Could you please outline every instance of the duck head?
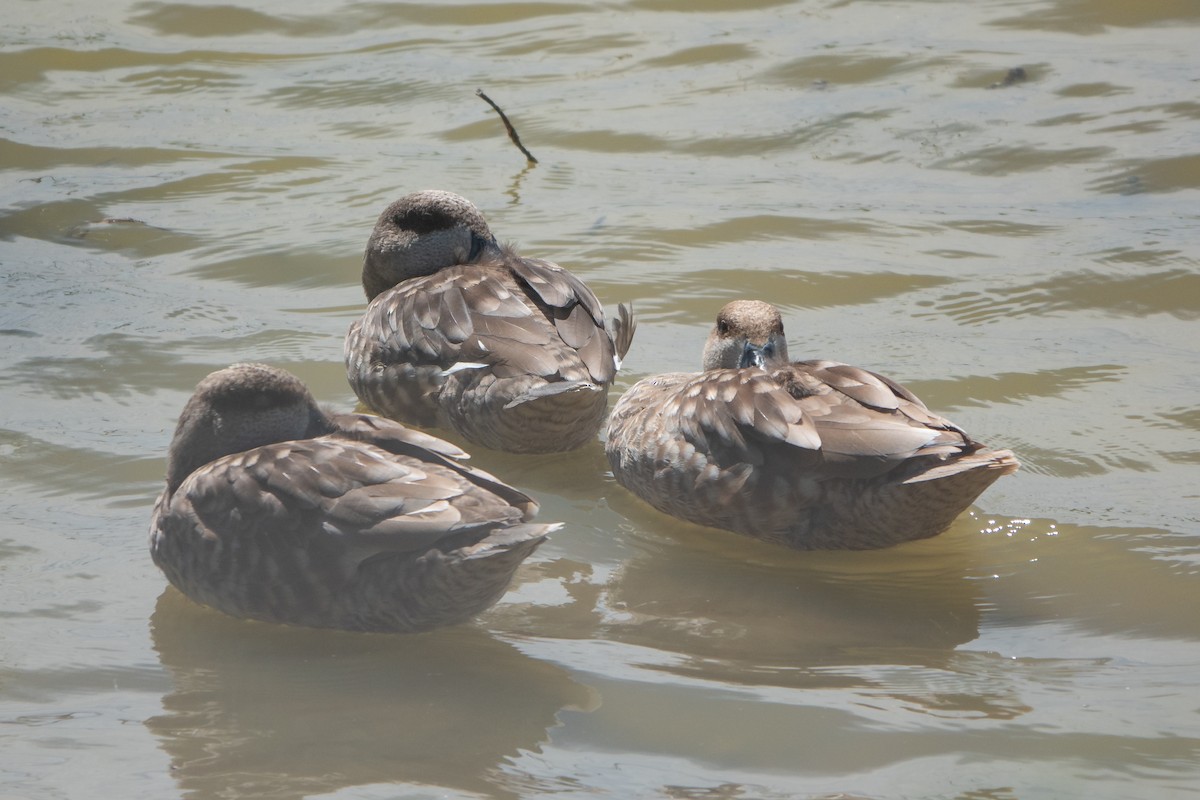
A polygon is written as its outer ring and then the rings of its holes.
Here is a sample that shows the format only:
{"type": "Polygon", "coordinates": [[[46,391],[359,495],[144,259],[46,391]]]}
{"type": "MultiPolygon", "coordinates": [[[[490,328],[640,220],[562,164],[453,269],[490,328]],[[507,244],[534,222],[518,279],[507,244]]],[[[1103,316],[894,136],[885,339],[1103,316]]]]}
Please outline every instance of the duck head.
{"type": "Polygon", "coordinates": [[[405,280],[432,274],[445,267],[472,262],[489,253],[498,252],[499,247],[480,211],[467,199],[448,191],[426,190],[407,195],[388,206],[380,216],[370,237],[365,251],[362,282],[368,300],[405,280]]]}
{"type": "Polygon", "coordinates": [[[303,383],[289,372],[262,364],[241,363],[212,373],[201,381],[182,411],[169,449],[167,479],[169,490],[174,491],[196,469],[218,458],[273,443],[309,438],[330,432],[331,424],[303,383]]]}
{"type": "Polygon", "coordinates": [[[703,370],[755,367],[766,369],[786,365],[789,361],[781,315],[775,307],[765,302],[749,300],[737,300],[729,303],[721,309],[705,344],[703,362],[703,370]]]}

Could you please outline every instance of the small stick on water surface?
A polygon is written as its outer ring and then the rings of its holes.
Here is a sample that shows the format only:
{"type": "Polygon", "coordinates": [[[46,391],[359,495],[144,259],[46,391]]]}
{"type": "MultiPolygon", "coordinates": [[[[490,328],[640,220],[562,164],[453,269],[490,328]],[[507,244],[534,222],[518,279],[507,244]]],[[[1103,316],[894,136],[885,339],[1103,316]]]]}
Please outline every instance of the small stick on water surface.
{"type": "Polygon", "coordinates": [[[477,89],[476,94],[489,104],[498,114],[504,125],[511,140],[527,158],[530,163],[535,164],[539,161],[523,146],[515,129],[501,108],[489,97],[481,89],[477,89]]]}

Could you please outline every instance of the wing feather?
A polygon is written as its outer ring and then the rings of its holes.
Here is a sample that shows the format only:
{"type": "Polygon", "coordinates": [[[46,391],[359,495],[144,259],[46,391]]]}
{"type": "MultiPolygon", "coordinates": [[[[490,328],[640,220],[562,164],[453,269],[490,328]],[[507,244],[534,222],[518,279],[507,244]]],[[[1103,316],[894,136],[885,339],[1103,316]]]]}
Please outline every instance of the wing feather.
{"type": "Polygon", "coordinates": [[[360,560],[382,552],[420,552],[436,546],[446,538],[466,531],[516,523],[527,515],[500,496],[475,496],[474,486],[489,488],[500,483],[489,475],[437,457],[429,463],[335,436],[266,446],[215,461],[192,474],[176,494],[176,511],[189,505],[198,527],[236,537],[280,537],[302,547],[305,537],[334,536],[360,560]]]}
{"type": "Polygon", "coordinates": [[[615,429],[627,442],[642,436],[674,444],[672,458],[684,461],[698,453],[727,469],[737,463],[758,464],[768,460],[807,458],[817,453],[836,466],[839,474],[874,474],[915,455],[954,452],[970,442],[954,425],[932,414],[908,390],[898,391],[893,383],[867,371],[834,362],[801,362],[768,372],[756,369],[715,370],[703,373],[660,376],[640,382],[619,402],[613,413],[615,429]]]}

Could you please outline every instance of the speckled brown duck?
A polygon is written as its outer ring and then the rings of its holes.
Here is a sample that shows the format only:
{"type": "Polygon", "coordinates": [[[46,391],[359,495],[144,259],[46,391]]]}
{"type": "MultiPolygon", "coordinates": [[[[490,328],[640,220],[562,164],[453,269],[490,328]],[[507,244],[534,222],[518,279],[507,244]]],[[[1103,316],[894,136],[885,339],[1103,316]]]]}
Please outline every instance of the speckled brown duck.
{"type": "Polygon", "coordinates": [[[953,423],[933,413],[910,391],[882,375],[832,361],[789,362],[781,317],[775,307],[759,301],[733,301],[721,310],[704,348],[703,372],[664,374],[641,380],[618,400],[609,418],[606,451],[617,481],[658,510],[688,521],[728,530],[798,549],[857,549],[878,548],[942,533],[993,481],[1019,468],[1011,451],[986,449],[953,423]]]}
{"type": "Polygon", "coordinates": [[[173,585],[193,600],[238,617],[308,626],[357,630],[413,632],[461,622],[493,605],[505,592],[516,569],[558,525],[530,524],[538,505],[529,497],[489,475],[460,463],[467,455],[453,445],[379,417],[321,411],[305,386],[288,372],[260,364],[237,364],[202,379],[182,412],[168,454],[167,485],[152,510],[151,555],[173,585]]]}
{"type": "Polygon", "coordinates": [[[520,453],[560,452],[574,449],[595,438],[607,410],[607,393],[632,339],[634,324],[630,308],[620,305],[611,333],[606,329],[604,312],[594,293],[572,273],[548,261],[522,257],[511,246],[498,244],[479,210],[466,199],[450,192],[429,190],[411,194],[390,205],[379,218],[365,251],[362,283],[370,305],[347,334],[344,351],[348,380],[361,401],[381,414],[409,423],[453,430],[470,442],[494,449],[520,453]]]}

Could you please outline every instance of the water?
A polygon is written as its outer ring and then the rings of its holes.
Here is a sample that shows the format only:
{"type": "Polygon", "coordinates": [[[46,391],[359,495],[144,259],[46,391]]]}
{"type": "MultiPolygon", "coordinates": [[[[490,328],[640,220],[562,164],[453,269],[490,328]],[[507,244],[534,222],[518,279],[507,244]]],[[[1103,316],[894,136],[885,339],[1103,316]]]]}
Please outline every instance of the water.
{"type": "Polygon", "coordinates": [[[574,797],[1165,798],[1200,794],[1200,406],[1197,40],[1200,8],[1187,0],[703,2],[396,4],[7,1],[0,39],[0,614],[0,797],[574,797]],[[199,377],[237,360],[263,360],[297,372],[323,403],[349,408],[340,341],[365,304],[357,281],[362,249],[377,212],[402,192],[435,186],[474,199],[501,237],[577,271],[607,303],[634,301],[640,330],[615,393],[652,372],[694,368],[716,309],[731,297],[765,297],[783,308],[794,357],[830,357],[888,373],[984,441],[1016,450],[1024,464],[941,537],[879,552],[798,554],[675,523],[639,504],[610,480],[600,446],[545,459],[476,452],[475,462],[534,494],[566,528],[527,562],[506,601],[471,625],[412,638],[342,634],[241,623],[195,607],[167,588],[148,557],[146,525],[175,418],[199,377]],[[529,167],[475,89],[498,101],[540,163],[529,167]]]}

